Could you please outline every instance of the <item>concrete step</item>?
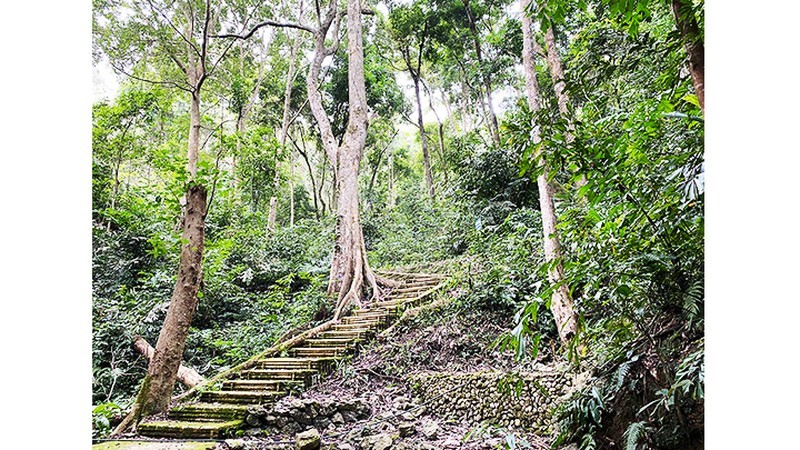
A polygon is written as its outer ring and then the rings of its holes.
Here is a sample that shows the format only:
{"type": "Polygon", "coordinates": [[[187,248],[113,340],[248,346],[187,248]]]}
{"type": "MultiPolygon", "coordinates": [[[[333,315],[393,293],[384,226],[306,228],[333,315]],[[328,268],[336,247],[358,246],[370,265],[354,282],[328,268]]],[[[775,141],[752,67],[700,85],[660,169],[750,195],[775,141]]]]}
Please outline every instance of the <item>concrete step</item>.
{"type": "Polygon", "coordinates": [[[352,316],[347,317],[375,317],[386,318],[391,317],[391,313],[383,309],[377,308],[366,308],[362,309],[358,309],[353,311],[352,316]]]}
{"type": "Polygon", "coordinates": [[[220,422],[180,421],[166,420],[168,421],[156,421],[140,423],[137,430],[140,435],[148,437],[159,438],[190,439],[216,439],[227,436],[233,431],[239,428],[244,424],[244,420],[236,420],[220,422]]]}
{"type": "Polygon", "coordinates": [[[168,419],[179,421],[213,421],[220,422],[244,419],[247,410],[247,406],[218,403],[191,403],[193,404],[179,405],[172,408],[168,414],[168,419]]]}
{"type": "Polygon", "coordinates": [[[319,372],[317,370],[301,369],[249,369],[241,372],[239,379],[264,380],[300,381],[309,384],[313,376],[319,372]]]}
{"type": "Polygon", "coordinates": [[[360,339],[362,340],[372,333],[368,332],[355,331],[343,330],[336,331],[328,331],[317,334],[318,338],[327,339],[338,339],[342,338],[349,339],[360,339]]]}
{"type": "Polygon", "coordinates": [[[291,353],[298,356],[322,356],[333,357],[342,355],[348,352],[349,348],[345,347],[296,347],[298,348],[291,349],[290,352],[291,353]]]}
{"type": "Polygon", "coordinates": [[[223,382],[222,389],[226,390],[243,391],[248,390],[272,392],[282,392],[292,390],[296,390],[303,387],[303,381],[276,380],[246,379],[244,380],[227,380],[223,382]]]}
{"type": "Polygon", "coordinates": [[[312,347],[352,347],[356,345],[362,341],[362,339],[342,338],[313,338],[305,341],[305,345],[312,347]]]}
{"type": "Polygon", "coordinates": [[[256,367],[261,369],[304,370],[318,370],[331,362],[332,358],[298,358],[266,358],[257,361],[256,367]]]}
{"type": "Polygon", "coordinates": [[[402,294],[406,295],[413,294],[420,294],[424,292],[430,291],[433,286],[416,286],[412,287],[405,288],[407,287],[396,289],[392,289],[389,294],[392,297],[396,297],[402,294]]]}
{"type": "Polygon", "coordinates": [[[378,325],[384,323],[385,321],[383,317],[373,316],[363,317],[365,316],[348,316],[341,319],[341,324],[362,324],[368,326],[378,325]]]}
{"type": "Polygon", "coordinates": [[[200,397],[201,401],[208,402],[243,404],[267,404],[272,403],[286,394],[283,392],[242,390],[238,391],[230,390],[212,391],[203,392],[200,397]]]}
{"type": "Polygon", "coordinates": [[[340,323],[332,326],[331,329],[335,331],[340,331],[338,330],[347,331],[354,331],[369,332],[373,331],[378,327],[373,324],[357,323],[340,323]]]}

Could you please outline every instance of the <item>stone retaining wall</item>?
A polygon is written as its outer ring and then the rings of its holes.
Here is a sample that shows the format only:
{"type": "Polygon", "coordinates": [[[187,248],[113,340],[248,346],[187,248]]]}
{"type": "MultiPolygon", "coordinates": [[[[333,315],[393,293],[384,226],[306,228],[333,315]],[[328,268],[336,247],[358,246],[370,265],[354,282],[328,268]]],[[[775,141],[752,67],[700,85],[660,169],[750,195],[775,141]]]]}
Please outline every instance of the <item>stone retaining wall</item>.
{"type": "Polygon", "coordinates": [[[560,372],[551,371],[511,373],[499,371],[486,371],[482,372],[452,374],[444,373],[413,375],[408,378],[416,395],[440,418],[451,419],[476,425],[485,421],[494,425],[508,427],[542,431],[549,431],[552,427],[551,413],[558,399],[569,392],[574,382],[573,376],[560,372]]]}
{"type": "Polygon", "coordinates": [[[329,399],[305,399],[286,397],[274,405],[249,407],[246,417],[246,423],[251,427],[265,429],[271,433],[278,433],[291,436],[312,426],[322,431],[331,431],[340,426],[368,418],[372,412],[370,407],[363,399],[348,399],[340,401],[329,399]]]}

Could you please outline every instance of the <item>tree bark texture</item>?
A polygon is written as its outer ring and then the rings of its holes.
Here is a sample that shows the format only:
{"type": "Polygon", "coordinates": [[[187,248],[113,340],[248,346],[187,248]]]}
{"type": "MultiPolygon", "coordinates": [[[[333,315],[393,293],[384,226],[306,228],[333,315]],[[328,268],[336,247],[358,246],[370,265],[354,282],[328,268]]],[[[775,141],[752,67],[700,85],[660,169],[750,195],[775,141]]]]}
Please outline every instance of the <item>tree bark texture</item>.
{"type": "Polygon", "coordinates": [[[692,2],[688,0],[672,0],[672,7],[675,17],[678,30],[684,43],[685,48],[688,54],[689,68],[694,89],[703,114],[704,114],[704,45],[694,13],[692,9],[692,2]]]}
{"type": "Polygon", "coordinates": [[[190,179],[196,179],[197,175],[197,166],[199,155],[200,141],[199,143],[201,126],[200,117],[200,93],[196,91],[191,94],[190,109],[190,127],[188,139],[188,161],[187,168],[190,175],[190,179]]]}
{"type": "MultiPolygon", "coordinates": [[[[555,32],[554,27],[552,23],[548,23],[545,34],[546,52],[546,58],[550,71],[558,106],[558,108],[561,118],[566,121],[567,127],[564,139],[568,145],[574,141],[574,126],[571,115],[569,113],[569,97],[566,91],[566,85],[563,67],[557,50],[555,32]]],[[[585,174],[581,176],[574,185],[579,188],[587,184],[587,180],[585,174]]]]}
{"type": "MultiPolygon", "coordinates": [[[[553,198],[553,190],[548,180],[546,164],[545,169],[537,178],[537,182],[539,190],[544,246],[545,259],[550,268],[548,272],[550,282],[556,286],[552,294],[551,309],[555,319],[560,338],[565,344],[577,333],[577,317],[572,299],[568,288],[564,282],[565,276],[561,260],[562,254],[556,227],[557,223],[553,198]]],[[[525,75],[527,99],[531,111],[536,112],[540,109],[534,59],[533,36],[530,19],[525,12],[531,0],[521,0],[522,6],[523,52],[523,63],[525,75]]],[[[541,140],[539,126],[534,122],[532,126],[532,136],[534,144],[538,144],[541,140]]],[[[543,165],[545,158],[541,158],[543,165]]]]}
{"type": "Polygon", "coordinates": [[[169,306],[142,389],[143,396],[139,413],[141,417],[164,411],[168,408],[177,375],[183,356],[186,338],[197,304],[197,299],[201,278],[201,267],[204,248],[205,218],[207,211],[206,189],[202,186],[191,183],[186,194],[187,202],[178,275],[169,306]]]}
{"type": "Polygon", "coordinates": [[[324,19],[315,34],[315,54],[309,69],[308,92],[310,106],[320,130],[324,147],[333,168],[335,184],[333,190],[338,193],[336,201],[337,211],[336,239],[328,289],[329,296],[338,293],[334,319],[338,319],[348,306],[361,304],[365,282],[371,287],[374,300],[381,297],[378,281],[388,285],[397,285],[390,281],[376,276],[368,264],[359,214],[358,178],[359,168],[365,145],[368,125],[368,112],[364,71],[364,59],[360,0],[347,0],[348,71],[348,97],[349,119],[341,144],[337,144],[332,131],[330,122],[322,104],[318,80],[322,62],[325,57],[334,54],[337,46],[339,18],[335,1],[331,3],[324,19]],[[325,47],[325,36],[332,25],[333,29],[334,45],[325,47]]]}
{"type": "Polygon", "coordinates": [[[435,199],[435,192],[433,183],[433,179],[430,160],[428,142],[424,127],[421,102],[420,83],[419,76],[413,78],[417,105],[418,121],[418,126],[420,134],[424,165],[426,185],[428,190],[428,194],[432,200],[435,199]]]}
{"type": "MultiPolygon", "coordinates": [[[[178,367],[177,376],[177,380],[189,388],[196,386],[204,381],[204,377],[195,370],[182,364],[178,367]]],[[[149,361],[152,360],[155,350],[143,337],[137,336],[134,340],[133,347],[149,361]]]]}

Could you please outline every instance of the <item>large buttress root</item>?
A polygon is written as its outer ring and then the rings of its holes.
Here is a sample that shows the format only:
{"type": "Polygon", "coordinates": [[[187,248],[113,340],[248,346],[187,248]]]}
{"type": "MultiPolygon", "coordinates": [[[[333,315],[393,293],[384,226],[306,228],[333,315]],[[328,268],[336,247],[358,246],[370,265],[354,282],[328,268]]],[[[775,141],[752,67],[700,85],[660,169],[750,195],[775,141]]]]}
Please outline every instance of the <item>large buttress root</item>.
{"type": "Polygon", "coordinates": [[[362,230],[357,216],[339,216],[337,227],[337,240],[331,270],[330,283],[328,287],[328,294],[332,296],[338,292],[334,317],[337,321],[350,305],[363,306],[363,295],[366,287],[370,287],[371,293],[370,302],[376,302],[384,299],[384,287],[395,288],[401,286],[398,282],[376,275],[370,266],[368,260],[362,230]]]}

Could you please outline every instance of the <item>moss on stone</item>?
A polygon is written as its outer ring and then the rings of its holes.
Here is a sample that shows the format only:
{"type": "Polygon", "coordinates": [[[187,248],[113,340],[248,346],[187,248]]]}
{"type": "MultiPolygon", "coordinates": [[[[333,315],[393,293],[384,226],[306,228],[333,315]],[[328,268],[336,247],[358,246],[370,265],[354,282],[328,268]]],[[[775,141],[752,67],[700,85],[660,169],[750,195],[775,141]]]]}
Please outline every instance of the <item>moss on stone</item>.
{"type": "Polygon", "coordinates": [[[215,442],[141,442],[124,441],[109,441],[93,445],[91,450],[126,450],[130,449],[141,450],[213,450],[216,446],[215,442]]]}

